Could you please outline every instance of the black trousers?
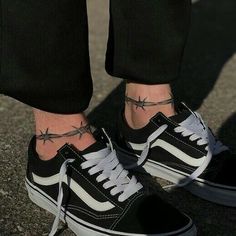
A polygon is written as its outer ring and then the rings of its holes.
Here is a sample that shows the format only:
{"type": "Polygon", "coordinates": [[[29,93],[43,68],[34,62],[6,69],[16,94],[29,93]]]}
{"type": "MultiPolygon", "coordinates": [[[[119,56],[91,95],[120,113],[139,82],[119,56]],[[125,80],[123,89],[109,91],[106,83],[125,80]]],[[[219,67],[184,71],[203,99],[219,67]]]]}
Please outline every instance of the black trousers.
{"type": "MultiPolygon", "coordinates": [[[[71,114],[83,111],[87,108],[92,95],[92,82],[90,70],[88,43],[88,30],[86,0],[1,0],[0,47],[0,93],[10,96],[34,107],[54,113],[71,114]]],[[[138,83],[149,84],[169,83],[178,77],[182,56],[189,28],[191,5],[191,0],[110,0],[110,26],[106,62],[106,70],[110,75],[134,81],[138,83]]]]}

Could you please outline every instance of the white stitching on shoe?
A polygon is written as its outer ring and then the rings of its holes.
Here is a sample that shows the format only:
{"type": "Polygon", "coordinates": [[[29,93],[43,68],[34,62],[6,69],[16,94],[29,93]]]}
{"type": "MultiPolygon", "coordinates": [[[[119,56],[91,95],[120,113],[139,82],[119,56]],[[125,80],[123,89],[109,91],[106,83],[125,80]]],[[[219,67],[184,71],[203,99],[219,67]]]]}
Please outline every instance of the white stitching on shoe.
{"type": "Polygon", "coordinates": [[[116,218],[120,215],[118,214],[110,214],[98,215],[94,213],[89,211],[86,209],[79,207],[75,205],[71,205],[71,204],[67,206],[66,209],[71,209],[79,211],[90,216],[95,219],[101,219],[112,218],[116,218]]]}
{"type": "Polygon", "coordinates": [[[134,197],[130,202],[121,215],[119,219],[118,219],[111,225],[110,229],[114,229],[116,226],[123,218],[127,212],[138,198],[142,197],[142,196],[145,194],[141,193],[135,196],[134,197]]]}

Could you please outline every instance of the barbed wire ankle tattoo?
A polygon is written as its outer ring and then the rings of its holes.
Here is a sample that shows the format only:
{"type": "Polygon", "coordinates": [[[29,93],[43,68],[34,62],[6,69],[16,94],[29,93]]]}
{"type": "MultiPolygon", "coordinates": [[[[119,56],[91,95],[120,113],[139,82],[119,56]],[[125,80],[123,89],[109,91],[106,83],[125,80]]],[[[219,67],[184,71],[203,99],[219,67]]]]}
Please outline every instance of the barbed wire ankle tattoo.
{"type": "Polygon", "coordinates": [[[83,122],[82,121],[80,127],[72,126],[73,130],[62,134],[58,134],[50,133],[48,127],[44,133],[41,129],[40,132],[42,134],[36,135],[36,139],[41,140],[42,140],[44,144],[48,141],[49,141],[53,143],[53,139],[56,139],[64,137],[69,137],[78,135],[80,140],[84,134],[87,133],[92,133],[90,124],[83,124],[83,122]]]}
{"type": "Polygon", "coordinates": [[[146,110],[145,107],[147,107],[163,105],[173,104],[174,103],[174,99],[172,95],[170,93],[171,98],[167,99],[162,101],[156,102],[147,101],[147,97],[142,99],[141,99],[140,95],[138,100],[136,100],[132,98],[127,95],[125,95],[125,102],[127,103],[131,103],[135,105],[136,107],[136,109],[141,108],[142,110],[146,110]]]}

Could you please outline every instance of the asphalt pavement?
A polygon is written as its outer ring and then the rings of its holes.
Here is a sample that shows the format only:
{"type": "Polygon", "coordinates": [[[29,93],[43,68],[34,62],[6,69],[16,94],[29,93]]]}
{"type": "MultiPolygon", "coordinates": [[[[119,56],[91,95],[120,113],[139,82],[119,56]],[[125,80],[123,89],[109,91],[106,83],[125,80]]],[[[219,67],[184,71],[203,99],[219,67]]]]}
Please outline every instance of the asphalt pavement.
{"type": "MultiPolygon", "coordinates": [[[[236,0],[223,1],[219,0],[200,0],[193,5],[192,24],[188,42],[185,53],[180,80],[173,85],[176,97],[187,102],[190,107],[199,111],[212,129],[224,143],[235,149],[236,145],[236,34],[235,26],[236,20],[236,0]]],[[[23,236],[40,236],[47,235],[50,230],[54,217],[45,211],[40,209],[29,201],[24,184],[25,171],[27,158],[26,153],[28,142],[34,131],[34,123],[31,108],[11,98],[1,95],[0,100],[0,236],[18,235],[23,236]]],[[[94,84],[94,95],[87,113],[93,124],[106,127],[112,136],[115,130],[114,121],[122,104],[123,85],[119,79],[112,78],[105,73],[104,66],[104,58],[106,47],[108,23],[108,0],[88,0],[90,31],[90,39],[91,61],[94,84]]],[[[220,206],[200,199],[183,190],[179,190],[171,194],[165,194],[168,200],[177,207],[191,216],[198,227],[198,236],[236,236],[236,209],[220,206]]],[[[75,235],[68,229],[63,231],[60,235],[75,235]]],[[[159,218],[158,211],[154,217],[159,218]]],[[[158,180],[162,184],[166,183],[158,180]]]]}

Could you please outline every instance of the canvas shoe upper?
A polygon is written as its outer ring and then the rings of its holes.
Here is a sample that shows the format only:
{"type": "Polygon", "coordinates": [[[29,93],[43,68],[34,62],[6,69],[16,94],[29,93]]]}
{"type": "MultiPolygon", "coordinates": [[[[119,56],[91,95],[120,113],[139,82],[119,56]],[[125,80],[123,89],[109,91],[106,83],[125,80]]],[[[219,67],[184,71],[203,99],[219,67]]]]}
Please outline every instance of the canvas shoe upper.
{"type": "Polygon", "coordinates": [[[58,154],[49,161],[44,161],[40,160],[35,150],[35,136],[31,141],[29,147],[29,157],[26,181],[29,196],[33,202],[52,213],[56,216],[50,235],[54,235],[57,230],[59,220],[63,220],[76,235],[84,236],[103,235],[173,235],[196,235],[196,230],[190,218],[183,214],[154,194],[148,194],[141,183],[139,183],[135,177],[129,174],[118,161],[116,153],[111,144],[107,145],[101,139],[81,153],[71,144],[66,144],[58,150],[58,154]]]}
{"type": "Polygon", "coordinates": [[[210,201],[229,206],[236,206],[236,178],[233,174],[233,169],[236,165],[236,156],[214,136],[212,132],[207,126],[200,115],[196,112],[191,111],[183,102],[177,109],[178,114],[169,118],[161,113],[157,113],[144,128],[137,130],[133,130],[128,126],[123,117],[119,121],[119,134],[117,139],[119,156],[128,158],[132,161],[127,165],[127,168],[134,168],[141,165],[154,176],[162,178],[174,183],[174,185],[166,186],[166,189],[177,187],[184,187],[189,190],[194,194],[210,201]]]}

